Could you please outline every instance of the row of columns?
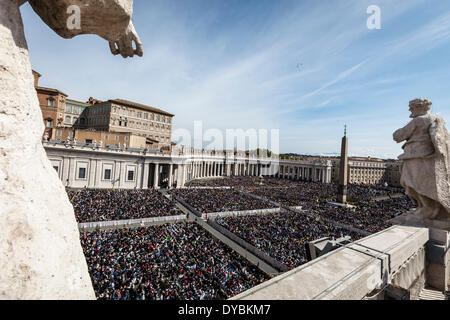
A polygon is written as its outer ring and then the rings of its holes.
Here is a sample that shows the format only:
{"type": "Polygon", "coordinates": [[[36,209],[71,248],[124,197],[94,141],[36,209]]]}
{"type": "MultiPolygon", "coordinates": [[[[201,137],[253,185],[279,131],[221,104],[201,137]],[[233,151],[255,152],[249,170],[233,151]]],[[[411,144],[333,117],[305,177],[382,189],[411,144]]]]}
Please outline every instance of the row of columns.
{"type": "MultiPolygon", "coordinates": [[[[186,164],[160,163],[144,163],[142,183],[142,188],[146,189],[150,187],[157,189],[162,185],[160,180],[162,176],[165,182],[169,188],[175,187],[179,188],[184,187],[185,182],[195,179],[204,178],[230,176],[260,176],[262,172],[261,164],[255,164],[242,162],[232,163],[208,161],[196,161],[186,164]],[[153,168],[152,177],[152,181],[149,182],[150,172],[153,168]]],[[[331,167],[326,166],[322,167],[308,166],[284,165],[280,165],[278,176],[280,178],[328,183],[331,183],[331,167]]]]}
{"type": "Polygon", "coordinates": [[[280,168],[279,172],[278,177],[287,179],[309,181],[327,183],[331,183],[331,167],[327,166],[322,167],[308,166],[284,165],[280,165],[280,168]]]}
{"type": "Polygon", "coordinates": [[[241,162],[233,163],[220,162],[208,161],[195,161],[187,165],[187,179],[190,180],[194,179],[215,177],[232,176],[259,176],[261,173],[261,165],[241,162]]]}
{"type": "Polygon", "coordinates": [[[184,187],[186,181],[187,175],[186,171],[188,167],[184,164],[164,163],[145,163],[144,165],[141,185],[143,189],[153,188],[154,189],[159,189],[162,183],[161,179],[163,178],[168,188],[174,188],[172,187],[180,188],[184,187]]]}
{"type": "Polygon", "coordinates": [[[197,179],[197,178],[216,177],[226,176],[228,171],[227,168],[228,164],[221,162],[197,161],[199,162],[194,162],[187,164],[188,176],[188,180],[197,179]]]}

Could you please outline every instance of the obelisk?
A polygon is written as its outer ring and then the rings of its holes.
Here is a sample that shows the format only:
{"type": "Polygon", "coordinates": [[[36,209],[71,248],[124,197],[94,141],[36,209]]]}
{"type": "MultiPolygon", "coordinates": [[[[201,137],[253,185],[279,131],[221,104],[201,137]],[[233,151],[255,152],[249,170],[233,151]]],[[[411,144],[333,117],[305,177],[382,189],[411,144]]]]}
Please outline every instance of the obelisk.
{"type": "Polygon", "coordinates": [[[347,132],[347,128],[345,125],[344,137],[342,138],[341,151],[339,178],[338,192],[337,199],[339,203],[345,204],[347,201],[347,194],[348,172],[348,141],[347,132]]]}

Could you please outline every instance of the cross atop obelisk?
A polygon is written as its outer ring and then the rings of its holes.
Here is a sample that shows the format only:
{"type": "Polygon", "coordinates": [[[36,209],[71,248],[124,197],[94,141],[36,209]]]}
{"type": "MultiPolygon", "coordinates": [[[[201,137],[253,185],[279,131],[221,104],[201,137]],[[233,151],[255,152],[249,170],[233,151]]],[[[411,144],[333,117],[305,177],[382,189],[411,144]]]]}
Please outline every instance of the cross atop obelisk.
{"type": "Polygon", "coordinates": [[[348,144],[347,129],[347,125],[345,125],[344,132],[344,137],[342,138],[341,151],[339,178],[338,193],[337,198],[338,202],[345,204],[347,201],[347,194],[348,172],[348,144]]]}

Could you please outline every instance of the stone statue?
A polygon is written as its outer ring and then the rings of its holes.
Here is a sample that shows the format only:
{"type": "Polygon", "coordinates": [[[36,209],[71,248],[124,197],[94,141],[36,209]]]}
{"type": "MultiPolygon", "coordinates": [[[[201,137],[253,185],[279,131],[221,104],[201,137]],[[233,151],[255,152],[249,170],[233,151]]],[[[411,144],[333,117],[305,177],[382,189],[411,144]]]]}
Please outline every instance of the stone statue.
{"type": "MultiPolygon", "coordinates": [[[[96,299],[79,239],[79,233],[72,206],[61,182],[47,157],[41,141],[44,127],[35,89],[22,20],[19,8],[26,0],[1,0],[0,5],[0,209],[0,299],[96,299]]],[[[62,37],[69,38],[82,34],[96,34],[109,41],[112,54],[120,54],[124,57],[142,56],[142,46],[131,22],[133,0],[29,0],[30,5],[46,24],[62,37]]],[[[74,177],[76,169],[72,167],[68,173],[74,177]]]]}
{"type": "Polygon", "coordinates": [[[401,185],[405,188],[407,195],[417,202],[418,208],[409,215],[408,219],[416,221],[420,225],[431,227],[439,227],[445,229],[450,225],[450,208],[449,151],[449,137],[444,120],[440,116],[429,113],[432,102],[426,99],[415,99],[408,104],[412,120],[404,127],[396,131],[393,135],[394,140],[399,143],[406,140],[403,146],[404,153],[398,157],[403,161],[401,168],[401,185]]]}

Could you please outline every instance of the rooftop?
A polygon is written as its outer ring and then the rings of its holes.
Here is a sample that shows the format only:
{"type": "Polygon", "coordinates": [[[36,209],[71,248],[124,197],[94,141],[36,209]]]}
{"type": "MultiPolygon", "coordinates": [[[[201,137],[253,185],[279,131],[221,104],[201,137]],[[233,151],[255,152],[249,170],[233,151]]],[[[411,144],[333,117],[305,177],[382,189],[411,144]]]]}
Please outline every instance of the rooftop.
{"type": "Polygon", "coordinates": [[[138,108],[144,110],[153,112],[173,117],[174,115],[157,108],[141,104],[122,99],[115,99],[113,100],[108,100],[108,102],[122,105],[130,107],[138,108]]]}

